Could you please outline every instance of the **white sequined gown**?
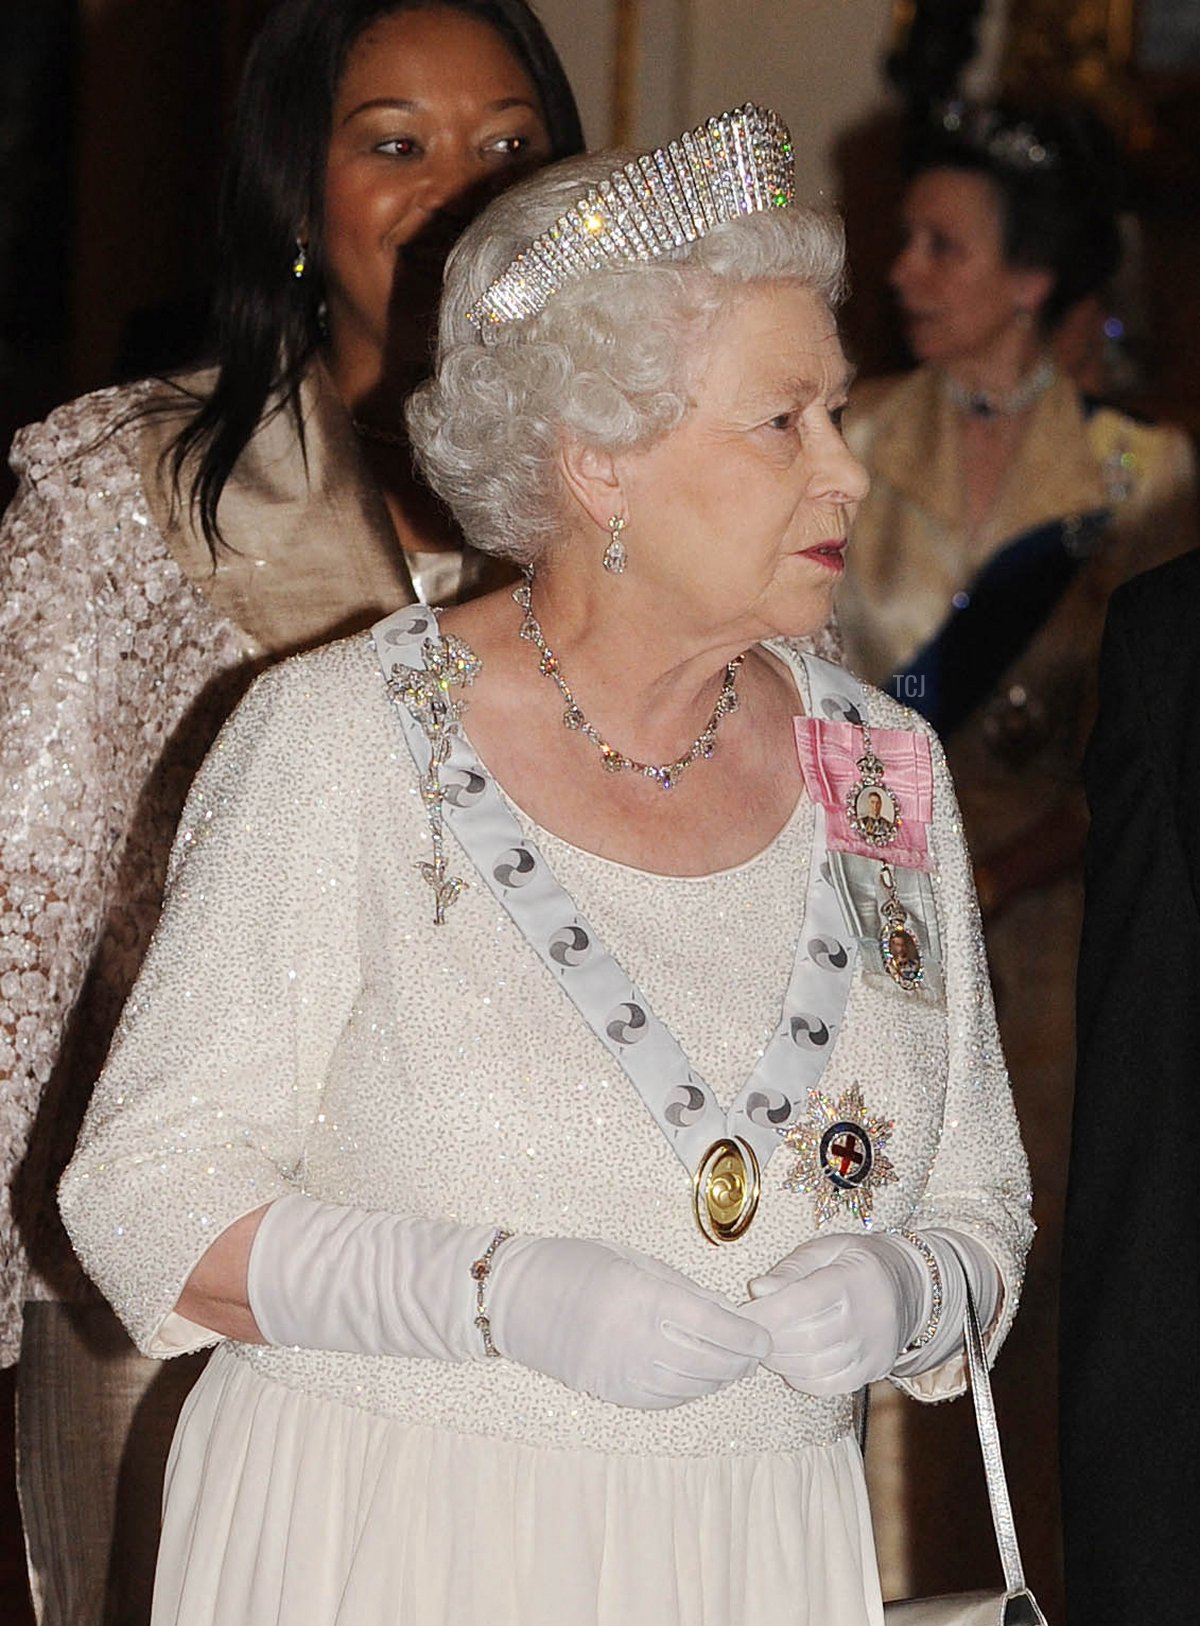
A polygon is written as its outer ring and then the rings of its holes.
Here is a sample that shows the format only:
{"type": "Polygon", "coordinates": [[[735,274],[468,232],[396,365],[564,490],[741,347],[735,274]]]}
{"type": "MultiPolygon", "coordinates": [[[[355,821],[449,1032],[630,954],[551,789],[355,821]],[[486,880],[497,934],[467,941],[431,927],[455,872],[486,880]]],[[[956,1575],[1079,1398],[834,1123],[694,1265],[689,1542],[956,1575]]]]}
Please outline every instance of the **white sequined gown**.
{"type": "MultiPolygon", "coordinates": [[[[470,886],[439,929],[417,864],[430,849],[415,773],[368,639],[359,637],[283,664],[261,679],[223,734],[196,785],[181,831],[164,915],[61,1193],[65,1218],[85,1262],[141,1343],[190,1334],[170,1308],[208,1242],[237,1216],[298,1187],[323,1199],[542,1233],[614,1238],[657,1256],[741,1301],[749,1280],[815,1231],[811,1198],[785,1191],[786,1149],[767,1167],[761,1210],[747,1238],[724,1249],[703,1242],[691,1217],[687,1176],[621,1073],[483,885],[470,886]]],[[[387,1621],[410,1626],[819,1626],[879,1626],[881,1607],[849,1401],[804,1398],[765,1370],[713,1397],[663,1413],[617,1409],[504,1360],[445,1364],[223,1344],[190,1399],[172,1452],[154,1626],[350,1626],[387,1621]]],[[[991,1250],[1006,1285],[998,1343],[1015,1308],[1030,1229],[1026,1170],[998,1048],[954,799],[935,746],[934,852],[948,976],[945,1008],[857,979],[825,1080],[830,1091],[861,1085],[868,1110],[896,1120],[889,1151],[900,1178],[876,1194],[877,1223],[939,1224],[973,1233],[991,1250]]],[[[803,798],[787,827],[753,860],[712,877],[658,877],[590,856],[531,826],[550,864],[721,1098],[728,1103],[774,1029],[802,921],[812,816],[803,798]]],[[[925,1395],[953,1392],[962,1381],[957,1361],[916,1381],[925,1395]]],[[[908,713],[872,695],[872,723],[910,727],[908,713]]]]}

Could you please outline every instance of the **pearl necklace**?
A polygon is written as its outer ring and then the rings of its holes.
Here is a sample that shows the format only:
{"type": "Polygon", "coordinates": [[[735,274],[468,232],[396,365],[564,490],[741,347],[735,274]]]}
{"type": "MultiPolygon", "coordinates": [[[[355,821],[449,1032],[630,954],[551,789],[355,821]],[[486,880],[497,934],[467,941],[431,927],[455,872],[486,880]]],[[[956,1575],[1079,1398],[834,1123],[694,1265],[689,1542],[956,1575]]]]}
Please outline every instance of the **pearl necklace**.
{"type": "Polygon", "coordinates": [[[1043,359],[1036,368],[1012,390],[1006,393],[971,390],[946,374],[942,375],[946,396],[954,406],[982,419],[1018,416],[1044,394],[1056,380],[1057,372],[1052,360],[1043,359]]]}
{"type": "Polygon", "coordinates": [[[722,718],[739,708],[735,679],[746,655],[741,653],[726,665],[723,684],[709,719],[686,753],[667,764],[650,764],[628,757],[609,744],[586,718],[561,673],[558,658],[548,646],[531,607],[532,574],[512,594],[524,613],[519,636],[535,646],[540,655],[539,672],[554,682],[566,705],[561,721],[567,729],[581,734],[595,745],[600,753],[603,766],[608,772],[617,773],[627,770],[654,780],[665,790],[670,790],[692,763],[713,757],[717,733],[722,718]]]}

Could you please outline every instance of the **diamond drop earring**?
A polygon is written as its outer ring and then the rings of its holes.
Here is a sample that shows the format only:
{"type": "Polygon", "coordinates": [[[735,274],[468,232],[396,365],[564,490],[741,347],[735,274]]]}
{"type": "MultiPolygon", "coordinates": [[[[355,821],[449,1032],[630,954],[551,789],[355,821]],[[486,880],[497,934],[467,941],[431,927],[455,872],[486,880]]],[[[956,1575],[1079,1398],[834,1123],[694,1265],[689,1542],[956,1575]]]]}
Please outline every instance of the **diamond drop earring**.
{"type": "Polygon", "coordinates": [[[291,268],[292,275],[297,280],[303,279],[307,269],[307,243],[298,237],[295,241],[295,250],[291,268]]]}
{"type": "Polygon", "coordinates": [[[626,519],[614,514],[609,521],[610,540],[603,556],[603,567],[612,574],[620,574],[625,571],[627,560],[627,551],[621,539],[621,534],[626,526],[626,519]]]}

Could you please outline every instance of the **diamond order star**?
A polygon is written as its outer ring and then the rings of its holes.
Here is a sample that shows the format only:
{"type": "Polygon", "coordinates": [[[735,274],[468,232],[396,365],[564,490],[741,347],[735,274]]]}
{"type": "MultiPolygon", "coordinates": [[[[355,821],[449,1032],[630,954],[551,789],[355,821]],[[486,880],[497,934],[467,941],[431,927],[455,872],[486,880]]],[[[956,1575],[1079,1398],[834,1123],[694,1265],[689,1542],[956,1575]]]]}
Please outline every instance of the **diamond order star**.
{"type": "Polygon", "coordinates": [[[817,1226],[825,1226],[840,1217],[852,1216],[868,1229],[872,1222],[875,1189],[899,1178],[886,1151],[895,1123],[866,1110],[860,1086],[853,1085],[836,1098],[817,1089],[809,1090],[807,1116],[780,1133],[785,1143],[797,1156],[784,1181],[785,1189],[813,1196],[817,1226]]]}

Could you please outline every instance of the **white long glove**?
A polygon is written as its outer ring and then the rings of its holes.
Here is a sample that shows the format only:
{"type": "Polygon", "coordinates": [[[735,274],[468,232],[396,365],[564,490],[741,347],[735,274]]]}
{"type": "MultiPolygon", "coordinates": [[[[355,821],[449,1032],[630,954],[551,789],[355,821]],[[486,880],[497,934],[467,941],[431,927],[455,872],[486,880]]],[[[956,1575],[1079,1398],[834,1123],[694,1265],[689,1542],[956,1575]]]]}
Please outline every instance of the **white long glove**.
{"type": "Polygon", "coordinates": [[[780,1373],[793,1388],[821,1397],[848,1393],[889,1374],[907,1377],[938,1365],[961,1346],[964,1308],[963,1269],[967,1270],[983,1328],[988,1326],[999,1298],[1000,1282],[996,1266],[982,1246],[964,1235],[933,1231],[921,1233],[938,1260],[943,1287],[943,1309],[938,1331],[929,1343],[910,1353],[903,1352],[931,1318],[932,1278],[922,1254],[901,1237],[876,1233],[831,1234],[817,1237],[794,1250],[765,1275],[748,1284],[753,1302],[742,1311],[772,1333],[772,1351],[762,1364],[780,1373]]]}
{"type": "MultiPolygon", "coordinates": [[[[723,1387],[752,1371],[771,1346],[769,1335],[724,1300],[650,1257],[587,1239],[513,1237],[496,1250],[486,1295],[493,1340],[500,1353],[578,1389],[618,1404],[649,1409],[673,1406],[723,1387]]],[[[264,1337],[272,1344],[454,1361],[484,1358],[482,1337],[475,1323],[475,1288],[470,1269],[492,1240],[494,1229],[340,1207],[295,1194],[278,1200],[266,1211],[252,1246],[248,1275],[249,1306],[264,1337]]]]}

